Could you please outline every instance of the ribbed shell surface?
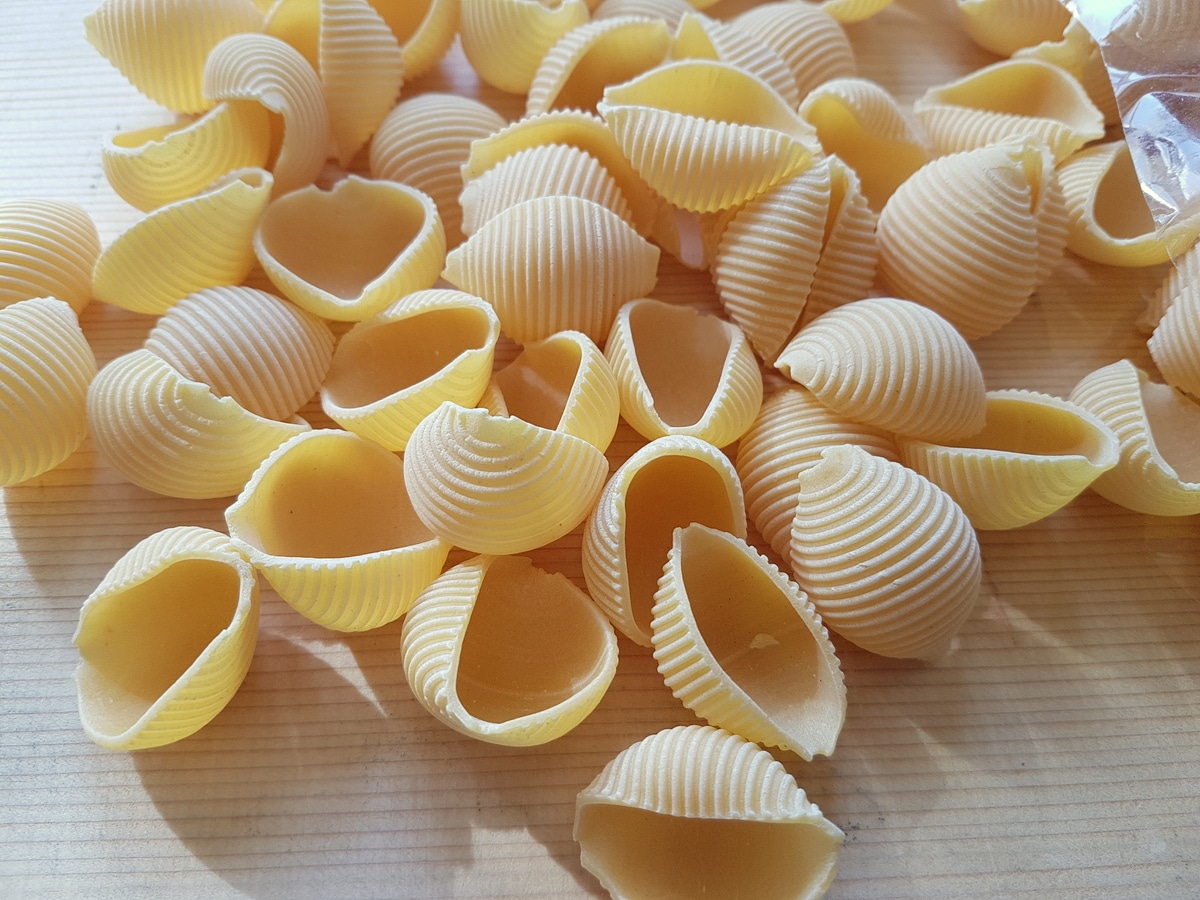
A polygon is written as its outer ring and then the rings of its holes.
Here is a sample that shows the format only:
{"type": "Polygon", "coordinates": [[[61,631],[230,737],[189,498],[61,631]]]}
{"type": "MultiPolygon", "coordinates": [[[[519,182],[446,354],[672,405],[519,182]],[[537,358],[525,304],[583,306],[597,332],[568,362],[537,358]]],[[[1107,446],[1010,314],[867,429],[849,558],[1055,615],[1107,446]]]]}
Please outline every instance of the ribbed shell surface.
{"type": "Polygon", "coordinates": [[[1200,280],[1194,280],[1185,285],[1165,313],[1148,341],[1149,351],[1165,382],[1196,399],[1200,399],[1200,280]]]}
{"type": "Polygon", "coordinates": [[[789,106],[794,107],[802,100],[796,80],[788,64],[777,51],[764,41],[746,31],[699,13],[688,13],[682,17],[676,29],[672,55],[676,59],[713,59],[739,68],[758,77],[779,94],[789,106]]]}
{"type": "Polygon", "coordinates": [[[733,26],[756,37],[776,50],[792,70],[800,97],[830,79],[857,75],[857,70],[853,50],[845,31],[829,13],[812,3],[797,3],[785,0],[756,5],[733,19],[733,26]]]}
{"type": "Polygon", "coordinates": [[[1169,271],[1155,295],[1147,301],[1147,307],[1139,318],[1138,327],[1151,333],[1167,310],[1184,290],[1191,284],[1200,283],[1200,242],[1174,260],[1174,265],[1169,271]]]}
{"type": "Polygon", "coordinates": [[[825,239],[807,302],[800,318],[801,326],[832,308],[870,296],[878,265],[877,214],[870,208],[855,171],[836,156],[829,156],[826,161],[830,174],[831,201],[825,239]]]}
{"type": "Polygon", "coordinates": [[[450,47],[457,32],[459,23],[459,0],[371,0],[371,4],[385,19],[402,48],[405,77],[411,81],[433,68],[450,47]]]}
{"type": "Polygon", "coordinates": [[[492,86],[511,93],[523,94],[528,92],[543,58],[556,42],[571,30],[589,21],[589,8],[583,0],[560,0],[552,5],[533,0],[460,0],[460,35],[465,55],[481,79],[492,86]]]}
{"type": "Polygon", "coordinates": [[[101,250],[99,234],[90,216],[76,204],[54,200],[19,199],[0,202],[0,308],[22,300],[44,297],[54,297],[67,303],[78,313],[92,297],[92,272],[101,250]]]}
{"type": "Polygon", "coordinates": [[[1057,0],[957,0],[961,21],[966,31],[975,42],[999,56],[1009,56],[1019,49],[1060,37],[1071,18],[1070,12],[1057,0]]]}

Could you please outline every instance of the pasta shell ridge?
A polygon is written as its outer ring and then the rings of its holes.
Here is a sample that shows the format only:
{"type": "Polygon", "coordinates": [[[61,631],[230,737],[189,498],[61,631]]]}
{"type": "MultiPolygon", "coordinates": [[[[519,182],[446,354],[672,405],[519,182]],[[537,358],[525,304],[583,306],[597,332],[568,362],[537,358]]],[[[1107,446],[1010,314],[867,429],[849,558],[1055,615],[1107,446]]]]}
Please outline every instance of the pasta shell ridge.
{"type": "Polygon", "coordinates": [[[1138,329],[1150,334],[1160,321],[1167,310],[1189,285],[1200,281],[1200,241],[1185,252],[1174,259],[1174,264],[1153,297],[1148,300],[1146,308],[1138,319],[1138,329]]]}
{"type": "Polygon", "coordinates": [[[387,23],[401,46],[406,79],[415,79],[433,68],[450,47],[459,27],[459,0],[370,0],[371,4],[387,23]]]}
{"type": "Polygon", "coordinates": [[[770,2],[756,5],[736,16],[732,21],[733,26],[757,38],[775,49],[793,72],[799,94],[802,98],[819,85],[833,78],[855,76],[857,72],[854,53],[847,35],[838,22],[824,9],[812,3],[770,2]]]}
{"type": "Polygon", "coordinates": [[[793,108],[802,100],[796,80],[790,68],[780,54],[768,44],[745,31],[699,13],[686,13],[676,27],[671,54],[674,59],[709,59],[735,66],[756,76],[776,91],[787,104],[793,108]]]}
{"type": "Polygon", "coordinates": [[[573,29],[586,23],[590,16],[587,4],[580,0],[566,0],[550,5],[532,0],[460,0],[460,35],[465,55],[482,80],[495,87],[511,93],[525,94],[530,90],[540,63],[556,42],[573,29]]]}
{"type": "Polygon", "coordinates": [[[1200,400],[1200,280],[1188,282],[1168,308],[1149,339],[1148,346],[1152,358],[1166,383],[1200,400]]]}
{"type": "Polygon", "coordinates": [[[1120,116],[1111,80],[1098,45],[1079,19],[1072,16],[1060,38],[1048,39],[1036,44],[1024,47],[1013,54],[1014,58],[1035,58],[1058,66],[1069,72],[1079,80],[1092,102],[1102,114],[1106,125],[1114,125],[1120,122],[1120,116]]]}
{"type": "Polygon", "coordinates": [[[92,272],[101,249],[97,228],[88,213],[76,204],[49,199],[20,199],[0,202],[0,308],[19,301],[43,297],[53,297],[68,303],[78,314],[92,297],[92,272]]]}
{"type": "Polygon", "coordinates": [[[956,0],[962,24],[968,35],[979,45],[1000,56],[1009,57],[1020,49],[1060,38],[1072,17],[1067,9],[1055,0],[956,0]]]}
{"type": "Polygon", "coordinates": [[[663,20],[671,29],[675,28],[683,15],[698,7],[693,5],[686,0],[604,0],[593,9],[592,21],[618,17],[631,16],[663,20]]]}
{"type": "Polygon", "coordinates": [[[801,327],[832,308],[869,296],[878,265],[877,216],[869,205],[856,173],[836,156],[829,156],[826,161],[830,176],[830,201],[824,241],[808,298],[800,318],[801,327]]]}

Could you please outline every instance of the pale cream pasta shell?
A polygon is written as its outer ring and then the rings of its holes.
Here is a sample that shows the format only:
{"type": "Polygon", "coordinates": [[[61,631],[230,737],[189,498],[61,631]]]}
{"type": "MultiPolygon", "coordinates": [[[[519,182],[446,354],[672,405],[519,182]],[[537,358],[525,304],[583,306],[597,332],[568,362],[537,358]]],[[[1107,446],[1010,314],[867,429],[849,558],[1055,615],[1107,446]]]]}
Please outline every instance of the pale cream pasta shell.
{"type": "Polygon", "coordinates": [[[157,493],[191,500],[231,496],[239,492],[261,461],[286,439],[310,428],[303,420],[280,422],[250,414],[229,397],[217,397],[207,385],[187,379],[150,351],[141,348],[114,360],[99,371],[87,394],[88,422],[94,442],[104,458],[132,483],[157,493]]]}
{"type": "Polygon", "coordinates": [[[834,879],[843,832],[825,818],[783,766],[766,751],[742,737],[710,726],[690,725],[664,730],[641,740],[617,755],[577,797],[573,836],[580,846],[581,863],[613,896],[742,897],[784,896],[805,900],[821,897],[834,879]]]}
{"type": "Polygon", "coordinates": [[[604,348],[620,387],[622,416],[641,436],[651,439],[669,434],[692,435],[722,448],[738,439],[751,425],[762,403],[763,383],[757,360],[743,332],[736,325],[689,307],[646,298],[629,302],[621,308],[604,348]]]}
{"type": "Polygon", "coordinates": [[[446,400],[469,407],[479,401],[491,377],[495,347],[500,335],[500,322],[490,305],[479,297],[453,290],[431,289],[410,293],[371,318],[358,323],[340,339],[328,376],[321,388],[321,405],[326,414],[342,427],[394,451],[403,451],[417,423],[446,400]]]}
{"type": "Polygon", "coordinates": [[[17,484],[43,474],[63,462],[79,447],[87,433],[86,398],[88,386],[96,374],[96,361],[73,311],[65,302],[52,298],[29,298],[0,308],[0,487],[17,484]]]}
{"type": "Polygon", "coordinates": [[[812,601],[826,626],[864,649],[880,655],[901,658],[931,658],[944,654],[975,605],[981,581],[982,565],[978,541],[966,515],[945,492],[919,473],[848,444],[823,451],[822,462],[801,472],[796,516],[793,523],[789,558],[796,580],[812,601]]]}
{"type": "Polygon", "coordinates": [[[333,354],[334,336],[325,321],[267,292],[243,286],[227,286],[201,290],[184,298],[165,313],[150,331],[143,346],[167,362],[185,378],[209,385],[216,395],[229,396],[249,412],[270,419],[285,420],[295,414],[317,392],[328,371],[333,354]]]}
{"type": "Polygon", "coordinates": [[[460,0],[460,36],[464,53],[481,79],[489,85],[511,93],[524,94],[529,91],[541,61],[557,41],[573,29],[585,24],[590,19],[590,11],[584,0],[560,0],[546,4],[538,0],[460,0]]]}
{"type": "Polygon", "coordinates": [[[774,363],[783,373],[811,391],[822,404],[841,415],[894,433],[930,440],[965,438],[981,430],[986,419],[986,392],[980,365],[967,342],[942,316],[918,304],[895,298],[866,298],[833,309],[802,329],[774,363]]]}
{"type": "Polygon", "coordinates": [[[1119,461],[1119,446],[1115,434],[1102,420],[1080,406],[1043,393],[1021,390],[998,390],[987,394],[987,421],[984,429],[967,439],[944,444],[899,438],[903,463],[931,480],[951,496],[978,530],[1015,529],[1039,520],[1061,509],[1119,461]]]}
{"type": "Polygon", "coordinates": [[[377,628],[405,614],[421,591],[437,577],[451,548],[422,525],[408,500],[400,458],[371,441],[343,431],[317,430],[298,434],[283,443],[262,461],[224,516],[235,545],[267,579],[278,594],[303,616],[325,627],[346,632],[377,628]]]}
{"type": "Polygon", "coordinates": [[[962,24],[968,35],[981,46],[1000,56],[1010,56],[1020,49],[1060,38],[1071,19],[1071,14],[1059,0],[956,0],[962,24]]]}
{"type": "Polygon", "coordinates": [[[1200,282],[1200,241],[1192,245],[1187,251],[1175,258],[1173,266],[1154,295],[1148,299],[1146,308],[1138,319],[1138,328],[1150,334],[1161,320],[1166,311],[1189,285],[1200,282]]]}
{"type": "Polygon", "coordinates": [[[1188,394],[1194,399],[1200,399],[1200,280],[1194,280],[1185,285],[1162,317],[1148,341],[1149,351],[1154,362],[1166,383],[1188,394]]]}
{"type": "Polygon", "coordinates": [[[126,751],[162,746],[190,736],[216,717],[237,692],[250,666],[257,639],[259,619],[258,585],[252,568],[225,535],[201,527],[183,526],[163,530],[142,540],[117,561],[81,607],[74,642],[82,658],[74,674],[81,722],[87,737],[104,748],[126,751]]]}
{"type": "Polygon", "coordinates": [[[513,417],[495,417],[480,409],[465,409],[447,401],[422,420],[413,433],[404,455],[405,480],[415,511],[430,530],[450,543],[472,552],[499,554],[523,553],[557,540],[582,523],[596,502],[609,471],[603,452],[582,438],[533,425],[513,417]]]}
{"type": "Polygon", "coordinates": [[[432,69],[451,46],[458,29],[460,8],[459,0],[370,0],[371,4],[384,19],[401,45],[405,75],[410,81],[432,69]]]}
{"type": "Polygon", "coordinates": [[[671,29],[675,28],[682,16],[695,8],[686,0],[605,0],[594,7],[592,14],[592,20],[628,16],[662,19],[671,29]]]}
{"type": "Polygon", "coordinates": [[[653,598],[672,544],[674,529],[698,522],[743,538],[747,535],[743,494],[736,473],[728,458],[708,442],[685,435],[659,437],[637,450],[609,479],[588,519],[582,546],[582,569],[589,594],[618,630],[638,645],[650,647],[653,598]]]}
{"type": "Polygon", "coordinates": [[[800,102],[801,96],[796,80],[789,65],[775,49],[756,36],[728,24],[699,13],[688,13],[681,18],[676,28],[671,54],[674,59],[710,59],[733,65],[755,75],[777,92],[789,106],[794,107],[800,102]]]}
{"type": "Polygon", "coordinates": [[[846,33],[836,19],[816,4],[778,0],[756,5],[735,17],[731,22],[735,27],[758,38],[776,50],[792,70],[800,96],[804,97],[817,86],[833,78],[856,76],[857,72],[854,53],[846,33]]]}
{"type": "Polygon", "coordinates": [[[445,235],[435,203],[427,194],[406,185],[349,175],[324,191],[313,184],[274,200],[265,210],[253,239],[254,251],[266,274],[285,296],[314,315],[341,321],[359,321],[377,313],[394,300],[415,291],[430,288],[436,282],[445,257],[445,235]]]}
{"type": "Polygon", "coordinates": [[[233,171],[200,194],[157,208],[135,223],[99,254],[93,274],[94,297],[136,313],[162,314],[182,298],[201,289],[242,282],[254,265],[253,235],[270,197],[273,180],[270,173],[259,168],[233,171]],[[177,250],[186,246],[186,255],[177,250]]]}
{"type": "Polygon", "coordinates": [[[1069,72],[1079,80],[1090,98],[1103,115],[1106,125],[1115,125],[1121,121],[1111,78],[1098,45],[1079,19],[1072,16],[1060,39],[1051,39],[1020,49],[1013,54],[1014,58],[1036,58],[1061,67],[1069,72]]]}
{"type": "Polygon", "coordinates": [[[864,21],[891,5],[892,0],[821,0],[820,8],[841,23],[854,23],[864,21]]]}
{"type": "Polygon", "coordinates": [[[101,250],[100,238],[95,224],[85,210],[73,203],[44,199],[18,199],[0,202],[0,308],[19,301],[43,297],[54,297],[68,303],[78,314],[92,297],[92,273],[101,250]]]}

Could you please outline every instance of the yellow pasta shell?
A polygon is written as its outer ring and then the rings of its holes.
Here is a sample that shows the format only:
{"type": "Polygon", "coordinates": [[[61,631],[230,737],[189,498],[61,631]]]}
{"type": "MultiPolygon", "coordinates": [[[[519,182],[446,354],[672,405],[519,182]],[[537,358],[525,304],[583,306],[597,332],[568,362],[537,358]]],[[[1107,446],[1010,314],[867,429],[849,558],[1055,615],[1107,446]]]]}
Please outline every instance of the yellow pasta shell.
{"type": "Polygon", "coordinates": [[[539,65],[546,54],[560,38],[589,20],[589,8],[583,0],[557,0],[553,3],[544,3],[539,0],[460,0],[460,35],[465,55],[481,79],[490,85],[511,93],[524,94],[529,91],[539,65]]]}
{"type": "Polygon", "coordinates": [[[956,0],[962,24],[968,35],[981,46],[1000,56],[1010,56],[1019,49],[1060,38],[1071,19],[1071,13],[1057,0],[956,0]]]}
{"type": "Polygon", "coordinates": [[[777,0],[756,5],[735,17],[731,22],[735,27],[757,38],[776,50],[791,69],[796,82],[799,95],[803,97],[819,85],[831,79],[856,76],[857,71],[853,50],[846,34],[836,19],[825,9],[813,3],[798,3],[791,0],[777,0]]]}
{"type": "Polygon", "coordinates": [[[231,496],[239,492],[261,461],[286,439],[310,427],[299,418],[287,423],[262,418],[246,411],[230,397],[217,397],[208,386],[185,378],[149,350],[139,349],[113,360],[98,373],[87,394],[88,422],[95,444],[107,461],[133,483],[166,496],[195,499],[231,496]]]}
{"type": "Polygon", "coordinates": [[[451,45],[459,26],[459,0],[370,0],[371,4],[384,19],[401,45],[406,78],[414,79],[433,68],[451,45]]]}
{"type": "Polygon", "coordinates": [[[605,0],[594,7],[592,14],[592,20],[629,16],[633,16],[663,20],[671,29],[675,28],[683,15],[696,8],[686,0],[605,0]]]}
{"type": "Polygon", "coordinates": [[[120,558],[82,605],[74,641],[82,658],[75,675],[81,723],[90,740],[108,749],[128,751],[160,746],[188,737],[210,722],[232,699],[249,669],[257,638],[259,618],[258,585],[252,568],[225,535],[203,528],[182,525],[148,536],[120,558]]]}
{"type": "Polygon", "coordinates": [[[500,334],[500,323],[491,306],[479,297],[453,290],[432,289],[410,293],[371,318],[357,324],[341,338],[321,394],[322,409],[338,424],[393,451],[403,450],[418,422],[446,400],[468,407],[478,402],[491,377],[495,347],[500,334]]]}
{"type": "Polygon", "coordinates": [[[468,736],[491,743],[522,747],[542,744],[562,736],[579,724],[599,703],[616,673],[618,647],[612,628],[583,592],[561,574],[549,574],[537,568],[526,557],[478,556],[448,570],[422,593],[405,619],[400,656],[412,694],[428,712],[444,724],[468,736]]]}
{"type": "Polygon", "coordinates": [[[19,301],[43,297],[53,297],[68,303],[78,314],[92,297],[92,272],[100,252],[100,239],[96,226],[85,210],[73,203],[40,199],[20,199],[0,202],[0,308],[19,301]]]}
{"type": "Polygon", "coordinates": [[[73,311],[65,302],[52,298],[33,298],[0,307],[0,487],[17,484],[45,473],[67,459],[82,442],[87,433],[86,398],[88,387],[96,373],[96,361],[73,311]]]}
{"type": "Polygon", "coordinates": [[[93,290],[96,298],[131,311],[146,314],[162,314],[182,298],[201,289],[242,282],[254,265],[253,235],[270,197],[273,182],[271,174],[259,168],[233,171],[200,194],[156,209],[130,227],[100,254],[93,273],[93,290]],[[179,247],[187,247],[187,254],[178,253],[179,247]]]}
{"type": "Polygon", "coordinates": [[[1072,16],[1060,39],[1048,39],[1040,43],[1020,49],[1013,54],[1014,58],[1036,58],[1063,68],[1079,80],[1089,97],[1103,115],[1106,126],[1119,123],[1120,117],[1112,82],[1097,43],[1080,20],[1072,16]]]}
{"type": "Polygon", "coordinates": [[[1192,66],[1195,60],[1191,37],[1200,32],[1200,10],[1189,0],[1157,0],[1153,2],[1131,5],[1126,9],[1120,8],[1121,15],[1113,22],[1110,43],[1128,56],[1130,49],[1136,54],[1137,71],[1185,71],[1185,69],[1166,67],[1192,66]],[[1144,65],[1146,60],[1152,61],[1150,66],[1144,65]]]}
{"type": "Polygon", "coordinates": [[[699,13],[687,13],[679,19],[671,52],[673,59],[702,59],[715,60],[735,66],[755,75],[777,92],[789,106],[794,107],[800,102],[801,97],[796,80],[788,64],[776,50],[754,35],[699,13]]]}
{"type": "Polygon", "coordinates": [[[1149,350],[1154,362],[1166,383],[1188,394],[1195,399],[1200,399],[1200,280],[1193,280],[1185,285],[1165,313],[1148,341],[1149,350]]]}
{"type": "Polygon", "coordinates": [[[821,0],[820,8],[841,23],[853,23],[864,21],[892,4],[892,0],[821,0]]]}
{"type": "Polygon", "coordinates": [[[1192,247],[1174,260],[1175,265],[1171,268],[1153,297],[1148,299],[1147,305],[1137,323],[1140,329],[1150,334],[1161,320],[1166,311],[1189,285],[1200,281],[1200,243],[1194,243],[1192,247]]]}
{"type": "Polygon", "coordinates": [[[613,896],[742,897],[784,896],[814,900],[823,894],[835,877],[838,852],[844,836],[807,798],[788,771],[766,751],[742,737],[710,726],[688,725],[665,730],[641,740],[617,755],[577,797],[573,837],[580,844],[581,862],[613,896]]]}
{"type": "Polygon", "coordinates": [[[343,431],[317,430],[294,435],[262,461],[225,515],[232,541],[292,607],[315,623],[337,631],[360,631],[379,627],[404,615],[418,595],[439,574],[451,547],[422,525],[408,500],[400,458],[372,442],[343,431]]]}

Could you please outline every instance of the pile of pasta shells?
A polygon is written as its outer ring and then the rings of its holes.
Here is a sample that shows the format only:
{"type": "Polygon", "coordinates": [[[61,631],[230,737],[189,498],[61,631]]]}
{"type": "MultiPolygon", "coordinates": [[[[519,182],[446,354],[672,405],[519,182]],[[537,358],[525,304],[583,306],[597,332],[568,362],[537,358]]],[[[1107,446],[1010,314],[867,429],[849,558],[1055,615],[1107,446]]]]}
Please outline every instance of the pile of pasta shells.
{"type": "Polygon", "coordinates": [[[110,187],[144,215],[105,248],[85,211],[60,200],[0,201],[0,485],[23,483],[63,463],[89,435],[107,462],[137,486],[172,498],[229,498],[225,533],[188,525],[156,533],[128,551],[80,607],[77,682],[82,728],[100,746],[130,751],[181,740],[209,723],[237,692],[254,656],[262,579],[301,615],[333,631],[364,631],[404,619],[400,665],[417,702],[448,727],[479,740],[524,748],[563,736],[591,713],[615,677],[619,648],[647,647],[672,693],[706,723],[664,730],[622,751],[579,796],[575,825],[583,865],[615,896],[819,896],[834,879],[841,836],[766,747],[806,759],[834,753],[848,698],[830,632],[884,657],[932,659],[946,653],[975,605],[983,570],[976,530],[1017,528],[1052,514],[1088,488],[1136,512],[1173,516],[1200,514],[1200,472],[1191,449],[1200,430],[1200,220],[1155,227],[1119,130],[1116,106],[1094,42],[1056,1],[957,0],[965,29],[1001,60],[901,106],[883,87],[859,76],[843,25],[877,14],[890,0],[720,4],[680,0],[105,0],[84,22],[89,40],[140,92],[178,115],[176,124],[114,135],[100,150],[110,187]],[[1143,317],[1156,374],[1121,359],[1090,374],[1067,397],[987,387],[970,343],[1010,323],[1069,251],[1105,265],[1178,264],[1143,317]],[[98,369],[77,317],[92,299],[157,318],[142,346],[98,369]],[[511,122],[475,98],[419,89],[456,40],[483,84],[526,98],[523,117],[511,122]],[[708,273],[719,311],[654,296],[668,266],[708,273]],[[573,533],[580,535],[582,586],[524,556],[573,533]],[[621,422],[641,438],[626,459],[610,449],[621,422]],[[317,397],[322,423],[300,417],[317,397]]]}

